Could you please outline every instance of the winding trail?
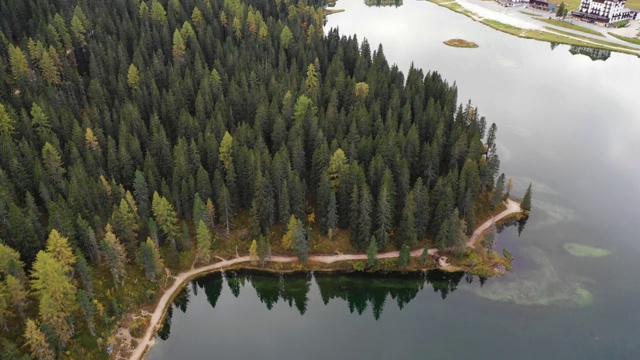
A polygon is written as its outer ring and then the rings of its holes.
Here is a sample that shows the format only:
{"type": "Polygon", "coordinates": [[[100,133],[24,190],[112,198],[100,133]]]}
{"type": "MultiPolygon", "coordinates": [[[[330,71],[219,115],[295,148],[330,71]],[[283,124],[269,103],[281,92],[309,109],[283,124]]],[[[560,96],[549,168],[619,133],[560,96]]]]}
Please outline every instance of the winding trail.
{"type": "MultiPolygon", "coordinates": [[[[180,291],[186,284],[189,281],[203,273],[211,272],[215,270],[250,261],[250,256],[244,256],[229,260],[225,260],[198,268],[194,268],[190,270],[177,275],[172,285],[164,292],[151,316],[148,326],[142,338],[138,339],[138,343],[131,353],[130,360],[139,360],[143,359],[146,353],[155,342],[155,335],[159,328],[174,295],[180,291]]],[[[506,205],[507,209],[488,220],[477,228],[472,235],[467,243],[467,246],[473,247],[481,233],[490,227],[492,223],[497,221],[513,213],[521,212],[520,204],[508,198],[506,205]]],[[[341,254],[339,255],[318,255],[310,256],[309,261],[325,263],[330,263],[349,260],[367,260],[367,254],[341,254]]],[[[295,262],[299,259],[294,256],[271,256],[271,262],[282,263],[295,262]]],[[[399,251],[392,251],[378,254],[378,259],[395,258],[399,257],[399,251]]],[[[417,249],[410,252],[412,257],[417,257],[422,255],[424,249],[417,249]]],[[[433,255],[438,251],[435,247],[428,250],[429,255],[433,255]]]]}

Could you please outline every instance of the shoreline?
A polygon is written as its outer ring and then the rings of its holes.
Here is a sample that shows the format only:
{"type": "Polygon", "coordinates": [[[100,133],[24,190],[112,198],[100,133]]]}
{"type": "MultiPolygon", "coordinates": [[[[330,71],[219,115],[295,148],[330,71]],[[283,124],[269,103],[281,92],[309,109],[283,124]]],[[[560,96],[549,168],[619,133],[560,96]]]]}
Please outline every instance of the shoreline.
{"type": "MultiPolygon", "coordinates": [[[[427,1],[450,10],[464,15],[473,20],[499,31],[522,38],[560,44],[581,46],[612,51],[640,57],[640,49],[635,47],[610,42],[605,40],[597,39],[587,36],[589,34],[576,34],[569,32],[536,24],[533,22],[515,18],[496,11],[485,6],[481,7],[495,16],[482,16],[477,13],[470,10],[456,0],[425,0],[427,1]],[[531,25],[529,29],[501,22],[506,17],[521,24],[526,22],[531,25]],[[501,17],[499,21],[495,17],[501,17]]],[[[470,4],[476,6],[482,6],[480,5],[470,4]]],[[[545,13],[540,15],[549,15],[545,13]]]]}
{"type": "MultiPolygon", "coordinates": [[[[124,335],[127,339],[138,341],[129,355],[129,359],[135,360],[144,359],[146,355],[155,342],[155,336],[165,318],[169,308],[180,291],[192,280],[239,264],[250,263],[252,259],[248,254],[234,259],[224,260],[197,268],[193,268],[173,276],[174,281],[162,294],[156,304],[143,336],[139,338],[133,338],[133,336],[124,335]]],[[[467,247],[473,247],[483,232],[490,227],[492,222],[496,222],[512,214],[521,212],[520,203],[507,198],[506,209],[477,227],[467,242],[467,247]]],[[[356,260],[367,260],[367,254],[343,254],[339,255],[311,255],[307,261],[328,264],[356,260]]],[[[271,256],[269,263],[294,263],[299,261],[296,256],[271,256]]],[[[419,248],[410,252],[410,257],[420,257],[425,250],[431,255],[437,252],[437,248],[419,248]]],[[[384,253],[379,253],[376,259],[387,259],[399,257],[399,251],[392,251],[384,253]]],[[[444,271],[459,271],[455,266],[447,265],[438,269],[444,271]]],[[[323,269],[326,273],[342,271],[344,269],[323,269]]],[[[123,329],[125,334],[129,331],[120,327],[116,332],[117,337],[123,329]]],[[[270,269],[269,271],[280,273],[281,270],[270,269]]],[[[116,350],[117,355],[123,356],[116,350]]],[[[251,265],[246,268],[255,267],[251,265]]],[[[126,340],[121,338],[118,340],[126,340]]]]}

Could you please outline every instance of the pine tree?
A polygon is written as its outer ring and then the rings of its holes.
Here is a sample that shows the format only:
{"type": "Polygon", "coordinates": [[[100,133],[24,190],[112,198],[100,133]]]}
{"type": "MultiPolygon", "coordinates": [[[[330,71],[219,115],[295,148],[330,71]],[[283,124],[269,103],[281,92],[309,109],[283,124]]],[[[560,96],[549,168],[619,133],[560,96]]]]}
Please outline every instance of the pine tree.
{"type": "Polygon", "coordinates": [[[173,43],[172,52],[174,61],[178,62],[182,62],[184,60],[186,53],[186,48],[183,37],[178,29],[175,29],[173,36],[173,43]]]}
{"type": "Polygon", "coordinates": [[[398,240],[399,244],[408,245],[413,245],[417,243],[417,236],[415,222],[415,218],[416,208],[413,191],[410,191],[407,195],[405,199],[405,204],[402,213],[402,219],[399,228],[398,240]]]}
{"type": "Polygon", "coordinates": [[[56,149],[48,142],[46,142],[42,150],[42,162],[47,173],[52,181],[61,189],[64,187],[64,174],[66,171],[63,167],[61,157],[56,149]]]}
{"type": "Polygon", "coordinates": [[[163,232],[171,239],[175,240],[179,238],[181,234],[178,225],[178,216],[172,205],[169,203],[167,199],[161,196],[155,191],[153,195],[152,206],[153,214],[163,232]]]}
{"type": "Polygon", "coordinates": [[[221,221],[226,230],[226,234],[229,235],[230,230],[233,219],[232,201],[231,196],[228,189],[226,185],[223,185],[222,189],[221,189],[218,201],[220,212],[221,221]]]}
{"type": "Polygon", "coordinates": [[[196,27],[200,29],[205,23],[204,18],[200,10],[197,6],[193,8],[191,19],[193,23],[196,27]]]}
{"type": "Polygon", "coordinates": [[[400,253],[398,259],[398,267],[403,268],[404,268],[409,264],[410,256],[409,246],[407,244],[403,244],[401,248],[400,253]]]}
{"type": "Polygon", "coordinates": [[[259,223],[261,232],[266,233],[273,225],[275,221],[275,203],[273,193],[273,188],[269,179],[268,172],[266,177],[262,175],[261,171],[258,169],[254,191],[254,199],[256,203],[259,216],[259,223]]]}
{"type": "Polygon", "coordinates": [[[497,233],[497,229],[494,222],[493,221],[491,225],[488,230],[484,233],[482,243],[487,252],[488,257],[491,258],[493,257],[493,246],[494,246],[497,233]]]}
{"type": "MultiPolygon", "coordinates": [[[[31,115],[32,119],[31,121],[31,125],[40,136],[42,137],[47,134],[51,128],[51,124],[48,117],[43,110],[37,103],[32,103],[31,115]]],[[[53,146],[49,144],[49,146],[53,148],[53,146]]],[[[46,150],[51,151],[50,148],[46,150]]]]}
{"type": "Polygon", "coordinates": [[[26,83],[26,79],[28,75],[29,71],[29,66],[26,57],[23,52],[18,46],[14,46],[9,44],[8,48],[9,58],[9,62],[13,79],[18,87],[22,87],[26,83]]]}
{"type": "Polygon", "coordinates": [[[136,169],[134,181],[133,185],[135,198],[138,205],[139,213],[142,219],[147,219],[150,215],[150,194],[148,185],[143,173],[136,169]]]}
{"type": "Polygon", "coordinates": [[[162,274],[164,270],[164,265],[159,251],[154,242],[149,237],[148,239],[140,244],[137,254],[137,263],[144,272],[147,279],[152,282],[155,282],[162,278],[162,274]]]}
{"type": "Polygon", "coordinates": [[[339,148],[333,153],[330,159],[329,164],[329,179],[332,189],[336,191],[340,183],[342,178],[347,171],[349,166],[348,161],[343,150],[339,148]]]}
{"type": "MultiPolygon", "coordinates": [[[[39,62],[42,71],[42,75],[45,80],[51,85],[59,85],[61,82],[59,70],[53,58],[48,51],[44,51],[41,59],[39,62]]],[[[51,48],[53,54],[57,55],[55,53],[55,49],[51,48]]]]}
{"type": "MultiPolygon", "coordinates": [[[[454,237],[454,227],[456,223],[453,222],[453,216],[450,214],[447,218],[441,225],[437,234],[436,240],[436,244],[439,251],[444,251],[450,245],[451,241],[450,239],[454,237]]],[[[455,212],[457,215],[457,208],[455,212]]],[[[457,218],[454,219],[457,221],[457,218]]]]}
{"type": "Polygon", "coordinates": [[[127,83],[132,90],[138,90],[139,88],[141,79],[140,78],[140,74],[138,69],[132,62],[129,67],[127,77],[127,83]]]}
{"type": "Polygon", "coordinates": [[[95,312],[96,312],[94,303],[91,300],[90,294],[85,291],[81,289],[78,292],[78,304],[85,318],[89,331],[91,335],[95,336],[95,321],[94,323],[95,312]]]}
{"type": "Polygon", "coordinates": [[[293,248],[299,260],[299,261],[303,263],[307,261],[309,254],[309,241],[307,232],[304,228],[301,220],[297,220],[292,230],[292,238],[293,248]]]}
{"type": "Polygon", "coordinates": [[[455,230],[455,237],[453,245],[454,249],[454,253],[457,257],[461,257],[465,252],[468,238],[467,235],[467,225],[466,221],[462,219],[458,219],[455,230]]]}
{"type": "Polygon", "coordinates": [[[316,211],[319,216],[319,226],[320,230],[323,235],[327,235],[328,233],[327,217],[329,200],[331,189],[329,184],[327,172],[326,171],[322,171],[319,177],[317,193],[317,204],[316,211]]]}
{"type": "Polygon", "coordinates": [[[7,112],[4,104],[0,103],[0,138],[6,140],[10,138],[13,133],[15,129],[14,125],[15,121],[7,112]]]}
{"type": "Polygon", "coordinates": [[[286,223],[289,219],[291,214],[290,207],[290,201],[288,189],[288,183],[285,179],[282,184],[282,188],[278,200],[278,217],[284,229],[286,223]]]}
{"type": "Polygon", "coordinates": [[[76,258],[70,245],[69,246],[68,238],[62,236],[57,230],[53,229],[48,238],[46,246],[46,250],[58,263],[66,274],[70,276],[73,270],[73,266],[76,262],[76,258]]]}
{"type": "Polygon", "coordinates": [[[80,251],[76,248],[75,255],[77,261],[75,265],[75,269],[81,281],[81,283],[85,291],[91,296],[93,296],[93,271],[80,251]]]}
{"type": "Polygon", "coordinates": [[[504,196],[505,176],[504,174],[501,174],[496,181],[496,186],[495,184],[494,192],[491,199],[491,205],[494,209],[495,208],[502,202],[504,196]]]}
{"type": "Polygon", "coordinates": [[[293,40],[293,34],[289,28],[286,24],[280,34],[280,43],[284,49],[288,49],[293,40]]]}
{"type": "Polygon", "coordinates": [[[299,220],[294,216],[296,215],[291,215],[288,222],[287,226],[287,230],[283,236],[281,241],[282,243],[282,247],[285,249],[292,249],[293,247],[294,231],[295,233],[299,220]]]}
{"type": "Polygon", "coordinates": [[[71,28],[75,38],[76,42],[81,46],[86,46],[87,44],[85,36],[86,32],[84,25],[78,16],[74,15],[71,21],[71,28]]]}
{"type": "Polygon", "coordinates": [[[196,193],[193,203],[192,220],[193,224],[197,224],[201,221],[205,221],[207,217],[207,211],[206,206],[199,194],[200,193],[196,193]]]}
{"type": "Polygon", "coordinates": [[[336,199],[336,195],[334,191],[330,191],[327,214],[327,222],[328,234],[331,241],[337,233],[338,219],[338,212],[336,199]]]}
{"type": "Polygon", "coordinates": [[[428,246],[425,246],[421,255],[421,260],[423,264],[426,264],[429,259],[429,250],[428,246]]]}
{"type": "Polygon", "coordinates": [[[125,246],[128,255],[131,257],[135,254],[138,243],[138,231],[139,227],[134,210],[130,206],[125,199],[121,199],[118,208],[115,208],[112,214],[111,221],[113,224],[113,230],[116,235],[125,246]]]}
{"type": "Polygon", "coordinates": [[[289,192],[291,212],[293,214],[299,219],[301,220],[306,218],[306,209],[304,189],[302,181],[299,175],[294,171],[290,178],[291,180],[289,184],[289,192]]]}
{"type": "Polygon", "coordinates": [[[256,265],[258,261],[259,257],[258,256],[258,245],[256,240],[254,238],[252,241],[249,249],[250,259],[252,265],[256,265]]]}
{"type": "Polygon", "coordinates": [[[258,242],[258,256],[262,267],[263,265],[264,267],[265,261],[271,257],[271,246],[268,240],[261,236],[258,242]]]}
{"type": "Polygon", "coordinates": [[[372,221],[371,217],[373,204],[373,200],[368,186],[364,183],[362,190],[359,203],[358,216],[358,221],[356,225],[358,227],[356,248],[361,250],[365,248],[371,236],[372,221]]]}
{"type": "Polygon", "coordinates": [[[212,200],[208,198],[205,207],[205,211],[206,211],[204,220],[206,225],[212,232],[215,228],[215,208],[213,203],[212,200]]]}
{"type": "Polygon", "coordinates": [[[416,234],[419,241],[423,240],[426,236],[428,227],[429,213],[429,198],[428,191],[426,187],[423,183],[421,178],[418,178],[415,184],[413,189],[415,197],[416,209],[415,217],[416,229],[416,234]]]}
{"type": "Polygon", "coordinates": [[[32,357],[38,360],[55,360],[55,354],[48,343],[45,335],[38,326],[32,319],[28,319],[26,323],[24,337],[26,341],[25,345],[29,347],[32,357]]]}
{"type": "Polygon", "coordinates": [[[23,284],[19,279],[10,274],[6,276],[5,280],[7,287],[7,302],[11,309],[15,309],[20,317],[24,320],[24,311],[28,303],[28,293],[23,284]]]}
{"type": "Polygon", "coordinates": [[[367,253],[368,265],[370,267],[374,267],[377,263],[377,243],[375,235],[371,237],[367,253]]]}
{"type": "Polygon", "coordinates": [[[358,222],[360,218],[359,214],[360,196],[361,193],[357,184],[354,184],[351,191],[349,207],[349,215],[350,237],[350,242],[352,246],[357,248],[357,244],[359,237],[359,229],[358,222]]]}
{"type": "Polygon", "coordinates": [[[58,261],[54,255],[44,251],[40,251],[37,255],[36,260],[33,265],[31,275],[32,279],[31,284],[32,288],[39,300],[39,312],[42,323],[48,326],[52,329],[58,344],[58,348],[63,348],[73,335],[73,329],[68,319],[76,307],[76,294],[77,290],[68,277],[66,268],[58,261]]]}
{"type": "Polygon", "coordinates": [[[196,235],[198,256],[203,263],[208,263],[211,259],[211,249],[213,242],[213,237],[210,231],[202,220],[198,224],[196,235]]]}
{"type": "Polygon", "coordinates": [[[231,149],[232,151],[233,138],[227,130],[224,135],[219,148],[219,158],[222,162],[226,170],[229,170],[232,160],[231,149]]]}
{"type": "Polygon", "coordinates": [[[521,207],[524,212],[527,213],[531,210],[532,189],[532,185],[531,182],[527,189],[521,203],[521,207]]]}
{"type": "Polygon", "coordinates": [[[125,265],[127,261],[126,258],[126,253],[124,248],[116,236],[111,230],[111,226],[107,224],[105,237],[101,242],[101,246],[104,257],[111,274],[115,288],[118,290],[126,275],[126,270],[125,265]]]}

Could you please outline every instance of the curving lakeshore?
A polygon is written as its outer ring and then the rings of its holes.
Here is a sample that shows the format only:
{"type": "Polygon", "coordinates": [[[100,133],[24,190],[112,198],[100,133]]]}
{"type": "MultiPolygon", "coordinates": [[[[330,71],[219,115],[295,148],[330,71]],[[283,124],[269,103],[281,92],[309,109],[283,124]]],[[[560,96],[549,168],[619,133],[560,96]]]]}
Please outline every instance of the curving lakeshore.
{"type": "MultiPolygon", "coordinates": [[[[176,295],[188,282],[201,275],[241,263],[250,262],[250,256],[242,256],[231,260],[227,260],[193,269],[176,275],[174,283],[164,292],[154,310],[149,321],[149,324],[143,336],[133,350],[129,358],[135,360],[143,359],[148,351],[155,341],[155,335],[165,316],[168,308],[176,295]]],[[[512,199],[508,199],[506,203],[507,209],[483,223],[475,230],[466,245],[472,247],[479,238],[482,233],[491,226],[491,224],[507,216],[521,211],[520,204],[512,199]]],[[[309,261],[329,263],[352,260],[367,260],[367,254],[341,254],[339,255],[315,255],[309,257],[309,261]]],[[[296,262],[298,258],[294,256],[271,256],[271,262],[282,263],[296,262]]],[[[384,259],[389,258],[397,258],[399,255],[399,251],[392,251],[378,254],[378,258],[384,259]]],[[[417,257],[422,255],[423,249],[417,249],[410,252],[412,257],[417,257]]],[[[432,248],[427,250],[431,256],[437,252],[437,248],[432,248]]]]}

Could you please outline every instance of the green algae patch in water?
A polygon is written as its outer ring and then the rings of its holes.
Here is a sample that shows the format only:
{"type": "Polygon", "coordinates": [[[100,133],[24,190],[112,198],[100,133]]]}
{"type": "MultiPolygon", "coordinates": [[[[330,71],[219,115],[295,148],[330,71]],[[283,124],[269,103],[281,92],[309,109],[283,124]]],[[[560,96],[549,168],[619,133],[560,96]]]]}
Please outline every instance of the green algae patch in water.
{"type": "Polygon", "coordinates": [[[477,295],[491,300],[503,302],[510,302],[520,305],[564,306],[569,307],[582,307],[590,305],[593,301],[593,295],[585,288],[581,282],[561,278],[557,273],[550,260],[541,249],[533,247],[523,248],[523,255],[531,259],[535,266],[532,270],[521,273],[513,274],[513,281],[496,281],[475,290],[477,295]]]}
{"type": "Polygon", "coordinates": [[[578,306],[582,307],[590,305],[593,303],[593,295],[589,290],[585,289],[580,286],[578,286],[576,290],[576,293],[575,302],[578,306]]]}
{"type": "Polygon", "coordinates": [[[576,243],[564,243],[563,248],[573,256],[582,257],[603,257],[609,255],[610,253],[608,250],[600,248],[594,247],[589,246],[576,243]]]}

